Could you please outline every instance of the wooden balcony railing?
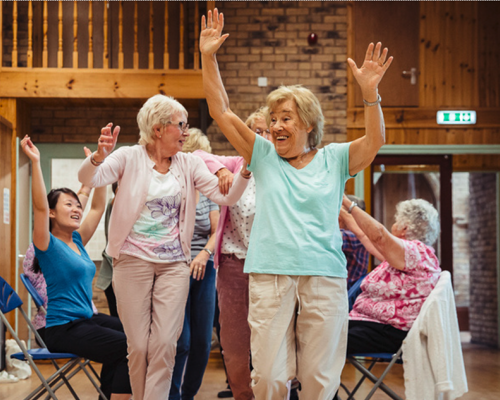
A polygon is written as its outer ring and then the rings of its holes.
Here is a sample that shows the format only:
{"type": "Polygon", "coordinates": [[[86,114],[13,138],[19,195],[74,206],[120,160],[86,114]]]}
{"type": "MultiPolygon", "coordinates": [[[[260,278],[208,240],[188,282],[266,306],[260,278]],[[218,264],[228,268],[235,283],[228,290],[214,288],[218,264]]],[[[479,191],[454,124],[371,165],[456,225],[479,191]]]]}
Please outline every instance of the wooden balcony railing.
{"type": "Polygon", "coordinates": [[[0,24],[2,31],[0,42],[0,97],[121,97],[136,97],[139,92],[144,92],[154,84],[158,92],[165,92],[173,86],[178,90],[188,91],[188,97],[202,97],[200,61],[198,46],[200,15],[213,6],[214,1],[183,1],[179,2],[137,1],[133,2],[117,1],[0,1],[0,24]],[[156,77],[152,83],[146,83],[146,78],[156,77]],[[124,94],[124,87],[136,88],[124,94]],[[88,89],[83,90],[84,79],[88,89]],[[98,91],[91,95],[90,89],[98,91]],[[49,77],[53,87],[49,88],[49,77]],[[91,75],[93,79],[84,78],[91,75]]]}

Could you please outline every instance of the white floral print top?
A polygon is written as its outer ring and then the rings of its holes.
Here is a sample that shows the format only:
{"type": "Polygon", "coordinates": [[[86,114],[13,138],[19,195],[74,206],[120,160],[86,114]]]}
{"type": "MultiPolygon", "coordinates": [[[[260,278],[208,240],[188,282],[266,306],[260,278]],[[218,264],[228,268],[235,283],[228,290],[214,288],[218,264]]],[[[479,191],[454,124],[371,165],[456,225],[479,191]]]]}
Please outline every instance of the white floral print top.
{"type": "Polygon", "coordinates": [[[362,292],[356,300],[353,309],[349,314],[350,319],[375,322],[391,325],[400,330],[409,331],[417,317],[424,302],[437,283],[441,271],[438,260],[432,247],[426,245],[419,241],[408,241],[404,240],[405,258],[405,270],[399,270],[392,267],[385,261],[372,271],[364,280],[361,285],[362,292]]]}
{"type": "Polygon", "coordinates": [[[171,172],[162,175],[153,169],[153,176],[151,180],[146,202],[139,217],[121,248],[120,253],[136,257],[147,261],[159,263],[185,261],[186,259],[181,247],[179,227],[179,212],[181,204],[181,187],[171,172]]]}

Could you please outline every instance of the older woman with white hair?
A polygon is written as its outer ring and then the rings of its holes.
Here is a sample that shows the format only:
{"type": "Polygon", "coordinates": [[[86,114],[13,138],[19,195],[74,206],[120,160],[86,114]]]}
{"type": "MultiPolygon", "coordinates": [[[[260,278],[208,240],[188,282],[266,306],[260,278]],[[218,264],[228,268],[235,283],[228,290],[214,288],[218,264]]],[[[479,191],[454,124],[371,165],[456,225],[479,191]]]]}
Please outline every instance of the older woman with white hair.
{"type": "Polygon", "coordinates": [[[249,322],[251,330],[252,372],[253,390],[256,400],[284,398],[287,393],[286,382],[296,376],[302,384],[301,397],[306,399],[331,400],[340,384],[340,376],[345,360],[348,315],[346,281],[346,264],[338,222],[345,181],[370,164],[384,142],[384,124],[378,91],[378,85],[392,61],[387,49],[381,50],[381,43],[369,45],[363,65],[359,69],[353,60],[347,60],[360,87],[365,101],[365,136],[351,143],[335,143],[318,150],[323,136],[324,119],[319,101],[308,89],[300,86],[284,86],[270,93],[267,99],[268,119],[272,142],[267,141],[247,127],[231,110],[218,68],[216,53],[229,34],[222,35],[223,16],[214,9],[214,19],[210,10],[206,21],[203,16],[200,43],[204,87],[210,112],[225,136],[249,165],[256,181],[256,211],[244,270],[249,274],[249,322]]]}
{"type": "Polygon", "coordinates": [[[370,242],[366,249],[374,255],[384,261],[365,278],[361,285],[362,292],[357,298],[350,314],[347,353],[374,352],[397,352],[417,317],[424,302],[438,281],[441,271],[433,246],[439,235],[439,216],[437,210],[427,201],[420,199],[402,201],[396,205],[395,221],[390,232],[380,223],[358,207],[356,203],[344,196],[340,217],[351,231],[364,233],[370,242]]]}
{"type": "MultiPolygon", "coordinates": [[[[98,187],[119,181],[120,189],[117,193],[110,219],[107,253],[113,258],[113,286],[116,294],[118,311],[127,337],[130,377],[134,400],[151,400],[167,398],[169,391],[176,350],[176,344],[182,328],[186,301],[188,295],[191,255],[191,244],[196,214],[196,189],[220,205],[230,205],[237,201],[246,187],[247,180],[238,174],[230,192],[226,197],[219,192],[218,180],[198,157],[180,152],[188,135],[187,112],[183,106],[171,97],[156,95],[147,100],[139,112],[137,118],[140,131],[139,145],[121,148],[113,152],[120,129],[116,127],[111,133],[112,123],[102,129],[98,144],[98,150],[85,160],[79,171],[79,180],[89,186],[98,187]]],[[[196,275],[203,273],[200,267],[191,272],[196,275]]]]}

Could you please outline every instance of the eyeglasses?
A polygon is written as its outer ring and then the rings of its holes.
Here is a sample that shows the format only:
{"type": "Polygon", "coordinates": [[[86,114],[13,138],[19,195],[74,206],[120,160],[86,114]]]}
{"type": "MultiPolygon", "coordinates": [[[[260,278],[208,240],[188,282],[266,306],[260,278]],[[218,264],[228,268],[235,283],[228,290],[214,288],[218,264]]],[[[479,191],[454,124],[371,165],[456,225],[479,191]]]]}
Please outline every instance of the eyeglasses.
{"type": "Polygon", "coordinates": [[[261,136],[265,135],[269,135],[270,134],[270,130],[268,129],[264,131],[262,129],[258,128],[257,128],[253,131],[257,134],[261,136]]]}
{"type": "Polygon", "coordinates": [[[183,121],[181,121],[177,123],[175,122],[169,121],[165,124],[168,124],[176,126],[181,132],[186,133],[189,128],[189,124],[183,121]]]}

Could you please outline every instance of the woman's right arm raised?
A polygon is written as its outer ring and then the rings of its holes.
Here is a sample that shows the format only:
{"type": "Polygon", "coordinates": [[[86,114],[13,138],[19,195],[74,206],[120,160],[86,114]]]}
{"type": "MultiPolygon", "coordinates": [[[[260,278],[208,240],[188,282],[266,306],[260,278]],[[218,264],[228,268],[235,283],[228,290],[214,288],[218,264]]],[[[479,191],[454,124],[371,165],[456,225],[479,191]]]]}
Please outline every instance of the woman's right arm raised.
{"type": "Polygon", "coordinates": [[[202,63],[203,85],[211,117],[215,119],[223,133],[238,152],[250,164],[252,155],[255,138],[255,134],[251,129],[247,127],[243,121],[230,110],[229,105],[229,100],[222,81],[216,58],[216,52],[227,38],[229,34],[222,35],[224,20],[223,14],[214,9],[213,16],[211,11],[208,11],[206,19],[202,16],[200,40],[200,51],[202,55],[202,63]]]}
{"type": "Polygon", "coordinates": [[[47,250],[50,242],[49,217],[49,207],[47,199],[47,194],[43,178],[40,162],[40,152],[32,142],[30,138],[26,135],[21,142],[21,146],[24,152],[32,162],[32,195],[34,219],[33,240],[34,245],[39,249],[43,251],[47,250]]]}

